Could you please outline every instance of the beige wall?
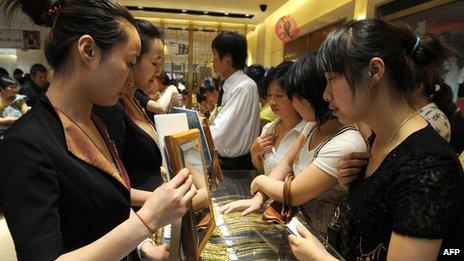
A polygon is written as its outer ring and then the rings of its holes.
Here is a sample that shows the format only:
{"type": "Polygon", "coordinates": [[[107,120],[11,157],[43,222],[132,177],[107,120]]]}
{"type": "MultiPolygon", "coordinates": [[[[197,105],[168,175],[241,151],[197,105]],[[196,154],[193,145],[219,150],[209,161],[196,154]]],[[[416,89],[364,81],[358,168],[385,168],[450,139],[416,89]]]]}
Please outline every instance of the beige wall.
{"type": "Polygon", "coordinates": [[[257,25],[254,31],[247,34],[247,38],[249,42],[249,54],[252,63],[262,64],[266,66],[274,66],[280,63],[283,59],[284,43],[277,38],[274,32],[274,28],[276,23],[282,16],[289,15],[295,20],[297,25],[300,29],[300,36],[313,31],[342,19],[361,19],[375,16],[375,9],[377,5],[392,1],[390,0],[295,0],[290,0],[275,12],[268,17],[263,23],[257,25]]]}
{"type": "MultiPolygon", "coordinates": [[[[16,49],[16,54],[0,55],[0,65],[6,68],[11,72],[16,68],[20,68],[27,74],[32,64],[37,63],[41,63],[49,67],[42,50],[26,50],[16,49]]],[[[43,49],[43,44],[46,37],[48,33],[49,29],[42,27],[37,26],[27,17],[23,13],[19,12],[16,13],[10,25],[6,24],[3,11],[0,11],[0,28],[7,28],[19,30],[33,30],[40,31],[41,37],[41,46],[43,49]]]]}

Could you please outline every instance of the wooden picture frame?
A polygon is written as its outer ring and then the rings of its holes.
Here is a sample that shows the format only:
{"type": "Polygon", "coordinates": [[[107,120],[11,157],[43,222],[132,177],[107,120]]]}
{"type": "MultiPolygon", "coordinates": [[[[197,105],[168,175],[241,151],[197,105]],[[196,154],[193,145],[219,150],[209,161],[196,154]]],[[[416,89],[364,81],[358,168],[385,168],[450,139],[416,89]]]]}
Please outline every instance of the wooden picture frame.
{"type": "Polygon", "coordinates": [[[208,124],[202,124],[202,125],[208,145],[211,152],[212,160],[212,164],[211,169],[212,175],[211,177],[213,181],[214,179],[216,183],[222,182],[224,181],[224,177],[221,169],[218,151],[216,147],[215,148],[214,140],[213,140],[210,128],[208,124]]]}
{"type": "Polygon", "coordinates": [[[199,260],[202,251],[209,239],[215,228],[214,214],[212,206],[210,188],[205,174],[206,170],[205,161],[200,138],[200,134],[198,129],[192,129],[192,130],[181,132],[173,135],[169,135],[165,137],[166,148],[168,153],[168,163],[173,171],[170,178],[173,178],[182,168],[188,168],[193,177],[194,184],[197,188],[197,194],[194,198],[190,209],[182,219],[181,225],[173,223],[171,231],[172,234],[170,244],[171,242],[170,260],[199,260]]]}

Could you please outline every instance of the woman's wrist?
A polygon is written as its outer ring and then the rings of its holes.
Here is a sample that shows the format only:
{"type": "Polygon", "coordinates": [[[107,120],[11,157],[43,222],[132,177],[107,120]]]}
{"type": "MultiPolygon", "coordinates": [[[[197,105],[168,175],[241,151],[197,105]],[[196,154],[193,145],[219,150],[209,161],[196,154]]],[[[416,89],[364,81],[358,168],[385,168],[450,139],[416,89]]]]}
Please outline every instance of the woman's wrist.
{"type": "Polygon", "coordinates": [[[153,233],[152,232],[156,231],[158,228],[159,227],[157,218],[155,216],[149,215],[144,210],[142,206],[142,209],[141,209],[135,213],[134,211],[134,214],[135,218],[139,219],[139,222],[146,228],[144,229],[150,233],[148,237],[151,237],[153,233]]]}

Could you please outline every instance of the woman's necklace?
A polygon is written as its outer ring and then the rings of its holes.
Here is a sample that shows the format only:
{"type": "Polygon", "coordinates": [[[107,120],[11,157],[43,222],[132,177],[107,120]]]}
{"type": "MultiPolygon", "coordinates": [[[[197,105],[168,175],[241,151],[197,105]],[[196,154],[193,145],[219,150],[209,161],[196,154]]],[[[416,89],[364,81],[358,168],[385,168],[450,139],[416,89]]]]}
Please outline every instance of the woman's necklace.
{"type": "Polygon", "coordinates": [[[393,139],[396,135],[397,133],[403,126],[405,124],[411,119],[416,116],[419,112],[416,112],[411,116],[404,120],[397,128],[393,133],[388,140],[388,141],[383,147],[383,148],[377,155],[373,156],[369,157],[369,162],[373,162],[376,159],[387,149],[389,144],[391,143],[393,139]]]}

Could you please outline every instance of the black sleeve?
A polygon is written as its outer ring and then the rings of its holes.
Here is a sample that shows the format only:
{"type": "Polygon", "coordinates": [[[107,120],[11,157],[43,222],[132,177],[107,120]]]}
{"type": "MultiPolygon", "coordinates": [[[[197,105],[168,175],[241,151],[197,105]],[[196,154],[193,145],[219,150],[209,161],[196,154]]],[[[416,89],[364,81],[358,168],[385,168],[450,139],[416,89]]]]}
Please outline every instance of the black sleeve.
{"type": "Polygon", "coordinates": [[[409,166],[405,166],[393,184],[390,189],[390,198],[388,201],[392,223],[392,230],[396,233],[407,236],[420,238],[435,239],[441,239],[445,237],[456,218],[460,214],[463,204],[462,192],[463,182],[462,170],[457,165],[455,160],[451,159],[447,163],[439,164],[433,164],[433,158],[425,156],[420,162],[415,162],[409,166]]]}
{"type": "Polygon", "coordinates": [[[15,244],[18,260],[53,260],[60,256],[64,250],[60,228],[60,218],[57,205],[60,193],[60,189],[57,177],[57,172],[43,150],[32,141],[13,135],[4,139],[0,144],[0,165],[2,169],[0,176],[0,203],[15,244]]]}
{"type": "Polygon", "coordinates": [[[137,89],[134,95],[134,96],[140,103],[142,107],[146,109],[146,107],[148,103],[150,100],[150,98],[141,91],[137,89]]]}

